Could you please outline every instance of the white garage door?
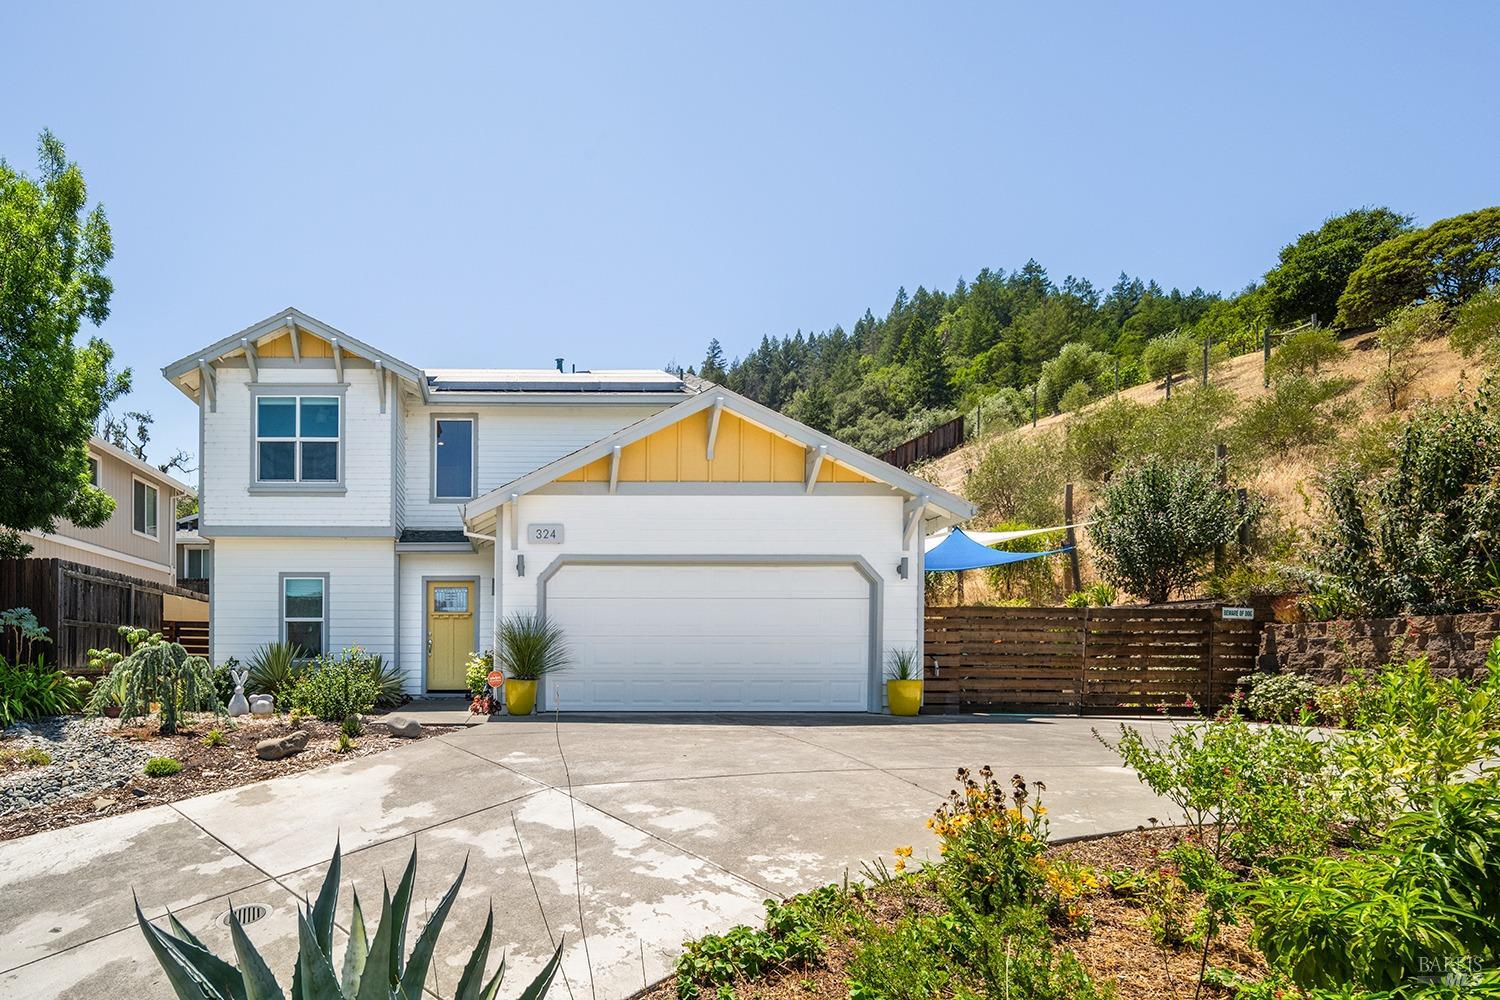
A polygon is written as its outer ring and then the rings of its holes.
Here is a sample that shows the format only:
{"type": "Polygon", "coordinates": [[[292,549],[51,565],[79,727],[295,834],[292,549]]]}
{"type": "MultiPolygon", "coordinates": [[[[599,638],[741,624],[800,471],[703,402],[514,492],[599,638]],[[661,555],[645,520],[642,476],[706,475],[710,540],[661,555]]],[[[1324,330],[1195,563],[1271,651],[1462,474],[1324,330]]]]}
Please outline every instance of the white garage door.
{"type": "Polygon", "coordinates": [[[851,567],[739,567],[565,565],[547,584],[546,615],[565,629],[573,664],[546,682],[546,707],[570,711],[865,711],[867,707],[870,610],[869,583],[851,567]]]}

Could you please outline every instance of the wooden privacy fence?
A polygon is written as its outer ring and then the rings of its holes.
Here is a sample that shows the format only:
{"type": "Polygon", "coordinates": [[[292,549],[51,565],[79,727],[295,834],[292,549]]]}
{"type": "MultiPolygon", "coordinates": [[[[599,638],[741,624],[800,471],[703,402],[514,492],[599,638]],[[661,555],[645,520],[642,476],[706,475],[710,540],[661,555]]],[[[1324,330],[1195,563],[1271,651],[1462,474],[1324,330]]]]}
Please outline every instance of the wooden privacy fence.
{"type": "Polygon", "coordinates": [[[1237,678],[1254,670],[1261,622],[1222,619],[1218,607],[1144,608],[1017,608],[960,606],[926,608],[924,712],[952,712],[978,710],[1074,714],[1154,711],[1160,706],[1186,711],[1189,703],[1204,711],[1213,711],[1230,698],[1237,678]]]}
{"type": "Polygon", "coordinates": [[[903,469],[922,461],[943,456],[958,448],[964,441],[964,417],[959,416],[891,449],[879,456],[884,461],[903,469]]]}
{"type": "MultiPolygon", "coordinates": [[[[164,596],[171,594],[202,604],[202,596],[175,587],[59,559],[0,559],[0,609],[29,607],[52,640],[36,648],[50,662],[72,671],[85,667],[89,648],[127,650],[118,628],[123,625],[159,632],[175,623],[163,621],[164,596]]],[[[0,648],[7,657],[15,654],[10,648],[0,648]]]]}

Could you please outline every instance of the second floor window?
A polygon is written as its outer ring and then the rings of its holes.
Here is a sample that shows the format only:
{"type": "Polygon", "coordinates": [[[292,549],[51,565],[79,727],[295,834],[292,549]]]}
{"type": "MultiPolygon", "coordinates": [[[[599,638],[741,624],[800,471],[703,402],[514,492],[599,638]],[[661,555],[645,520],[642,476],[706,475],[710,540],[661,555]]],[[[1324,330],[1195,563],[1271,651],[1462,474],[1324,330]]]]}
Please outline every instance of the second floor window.
{"type": "Polygon", "coordinates": [[[139,480],[134,480],[132,504],[133,528],[135,532],[154,538],[158,536],[158,517],[159,497],[158,490],[153,486],[139,480]]]}
{"type": "Polygon", "coordinates": [[[474,419],[439,417],[434,420],[434,500],[468,500],[474,498],[474,460],[475,454],[474,419]]]}
{"type": "Polygon", "coordinates": [[[331,396],[262,396],[256,398],[256,449],[257,481],[264,483],[332,483],[339,481],[340,398],[331,396]]]}

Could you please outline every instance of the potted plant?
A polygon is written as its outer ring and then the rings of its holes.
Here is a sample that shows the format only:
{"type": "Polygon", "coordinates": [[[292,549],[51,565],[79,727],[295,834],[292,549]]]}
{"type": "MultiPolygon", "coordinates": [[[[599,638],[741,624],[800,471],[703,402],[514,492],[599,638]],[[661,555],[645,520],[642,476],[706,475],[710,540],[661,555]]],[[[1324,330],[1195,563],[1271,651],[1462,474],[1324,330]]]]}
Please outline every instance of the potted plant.
{"type": "Polygon", "coordinates": [[[922,700],[922,678],[916,650],[910,646],[891,650],[887,655],[886,674],[887,700],[892,716],[917,716],[922,700]]]}
{"type": "Polygon", "coordinates": [[[504,691],[507,713],[513,715],[530,715],[535,707],[537,682],[543,677],[565,667],[568,659],[563,633],[560,627],[535,614],[519,613],[507,617],[501,624],[494,658],[505,674],[504,691]]]}

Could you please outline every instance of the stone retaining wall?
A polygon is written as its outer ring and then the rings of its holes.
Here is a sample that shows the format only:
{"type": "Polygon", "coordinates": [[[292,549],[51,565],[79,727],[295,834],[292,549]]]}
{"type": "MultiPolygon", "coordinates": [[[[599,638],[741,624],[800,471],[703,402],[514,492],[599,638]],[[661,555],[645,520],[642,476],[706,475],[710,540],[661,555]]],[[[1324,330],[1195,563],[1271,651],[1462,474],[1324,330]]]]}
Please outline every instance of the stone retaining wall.
{"type": "Polygon", "coordinates": [[[1473,614],[1267,625],[1261,637],[1258,669],[1305,674],[1322,683],[1336,683],[1351,668],[1372,669],[1392,660],[1425,654],[1434,670],[1442,676],[1482,676],[1483,663],[1493,640],[1500,635],[1500,613],[1473,614]]]}

